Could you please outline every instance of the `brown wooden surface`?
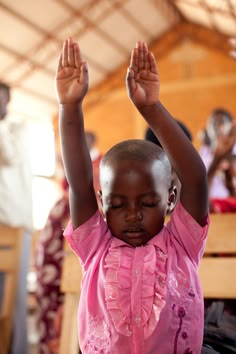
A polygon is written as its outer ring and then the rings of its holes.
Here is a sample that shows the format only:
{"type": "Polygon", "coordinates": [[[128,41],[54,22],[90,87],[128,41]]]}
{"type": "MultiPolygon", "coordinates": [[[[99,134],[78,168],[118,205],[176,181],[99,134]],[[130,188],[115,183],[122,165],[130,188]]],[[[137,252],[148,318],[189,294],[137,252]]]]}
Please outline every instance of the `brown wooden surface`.
{"type": "Polygon", "coordinates": [[[203,294],[205,298],[227,298],[236,299],[236,284],[235,279],[236,261],[236,257],[204,257],[201,262],[199,270],[199,274],[203,290],[203,294]]]}
{"type": "Polygon", "coordinates": [[[10,339],[12,334],[12,330],[13,314],[15,304],[18,279],[21,250],[23,235],[23,229],[19,228],[13,228],[5,226],[0,225],[0,271],[5,273],[5,279],[3,289],[3,294],[2,305],[0,311],[0,354],[9,354],[10,339]]]}
{"type": "Polygon", "coordinates": [[[210,224],[207,242],[205,253],[236,253],[236,213],[227,213],[223,214],[210,214],[210,224]]]}

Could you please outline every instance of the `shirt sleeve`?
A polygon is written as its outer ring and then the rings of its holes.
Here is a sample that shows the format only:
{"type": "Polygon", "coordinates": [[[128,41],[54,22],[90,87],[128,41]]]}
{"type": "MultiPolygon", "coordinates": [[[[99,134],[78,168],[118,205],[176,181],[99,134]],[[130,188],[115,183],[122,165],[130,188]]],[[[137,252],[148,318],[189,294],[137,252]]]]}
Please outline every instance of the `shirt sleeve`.
{"type": "Polygon", "coordinates": [[[209,216],[207,216],[206,223],[203,227],[197,223],[195,219],[186,211],[180,202],[176,206],[172,215],[170,221],[167,225],[167,227],[177,242],[183,247],[190,258],[192,262],[198,265],[203,255],[205,247],[206,241],[209,225],[209,216]]]}
{"type": "Polygon", "coordinates": [[[74,230],[71,221],[69,223],[66,228],[64,232],[64,236],[68,242],[73,251],[77,254],[80,259],[82,266],[86,269],[87,265],[91,262],[96,253],[96,259],[100,259],[105,249],[108,245],[112,237],[106,223],[100,213],[98,209],[95,214],[91,218],[74,230]]]}

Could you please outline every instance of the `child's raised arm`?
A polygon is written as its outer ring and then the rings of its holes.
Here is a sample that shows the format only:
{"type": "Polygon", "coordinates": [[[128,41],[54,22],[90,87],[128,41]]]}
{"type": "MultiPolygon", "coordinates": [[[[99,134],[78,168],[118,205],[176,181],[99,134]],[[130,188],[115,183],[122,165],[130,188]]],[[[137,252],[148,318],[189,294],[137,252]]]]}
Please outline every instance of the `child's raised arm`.
{"type": "Polygon", "coordinates": [[[205,167],[198,153],[172,117],[160,102],[159,93],[160,82],[155,59],[152,53],[148,51],[147,44],[138,42],[131,54],[130,66],[128,69],[126,81],[128,94],[133,103],[153,130],[164,149],[169,159],[181,182],[181,194],[180,198],[181,202],[186,209],[201,226],[205,224],[208,211],[208,194],[207,177],[205,167]]]}
{"type": "Polygon", "coordinates": [[[72,39],[67,39],[64,43],[62,52],[59,59],[56,75],[56,89],[59,106],[60,137],[63,161],[66,175],[69,184],[70,198],[70,210],[73,227],[76,228],[90,218],[97,209],[97,203],[93,185],[93,175],[92,164],[86,141],[84,127],[82,104],[84,98],[88,90],[88,76],[87,63],[83,62],[78,44],[73,42],[72,39]]]}

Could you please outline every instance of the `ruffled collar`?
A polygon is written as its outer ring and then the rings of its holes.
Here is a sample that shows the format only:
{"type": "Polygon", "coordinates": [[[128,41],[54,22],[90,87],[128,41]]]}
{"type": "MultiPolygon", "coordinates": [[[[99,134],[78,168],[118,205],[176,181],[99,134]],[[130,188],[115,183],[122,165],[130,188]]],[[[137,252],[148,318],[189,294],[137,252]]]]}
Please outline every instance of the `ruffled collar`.
{"type": "Polygon", "coordinates": [[[107,308],[117,332],[127,336],[131,336],[139,329],[145,339],[151,336],[159,320],[160,314],[166,302],[167,285],[166,264],[167,259],[166,246],[162,236],[160,233],[142,247],[133,247],[118,239],[113,238],[111,245],[105,260],[105,268],[107,268],[105,283],[105,299],[107,308]]]}

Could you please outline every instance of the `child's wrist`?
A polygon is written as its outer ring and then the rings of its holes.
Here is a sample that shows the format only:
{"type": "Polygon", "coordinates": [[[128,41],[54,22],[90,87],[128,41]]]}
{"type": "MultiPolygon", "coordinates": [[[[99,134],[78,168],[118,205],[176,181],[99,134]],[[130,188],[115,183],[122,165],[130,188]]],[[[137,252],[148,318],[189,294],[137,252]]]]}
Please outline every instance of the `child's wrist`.
{"type": "Polygon", "coordinates": [[[150,105],[139,107],[138,108],[139,112],[145,117],[150,115],[150,114],[158,112],[163,107],[159,99],[158,101],[150,105]]]}
{"type": "Polygon", "coordinates": [[[59,101],[58,103],[59,107],[71,107],[76,106],[76,107],[80,105],[82,105],[82,100],[80,100],[81,101],[67,102],[59,101]]]}
{"type": "Polygon", "coordinates": [[[78,102],[62,103],[64,102],[59,103],[59,111],[64,111],[65,113],[65,111],[69,113],[74,113],[74,112],[76,113],[81,110],[82,110],[82,101],[78,102]]]}

